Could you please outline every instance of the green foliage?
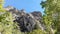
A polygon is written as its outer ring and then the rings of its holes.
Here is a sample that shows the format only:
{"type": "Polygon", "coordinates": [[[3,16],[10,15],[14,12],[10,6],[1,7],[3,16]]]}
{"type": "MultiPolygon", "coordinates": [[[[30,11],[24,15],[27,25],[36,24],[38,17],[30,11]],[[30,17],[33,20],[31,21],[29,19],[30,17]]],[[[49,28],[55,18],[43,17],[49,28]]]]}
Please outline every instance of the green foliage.
{"type": "Polygon", "coordinates": [[[0,15],[0,33],[5,34],[21,34],[21,32],[20,32],[18,27],[16,22],[15,24],[13,21],[12,14],[8,12],[4,12],[4,13],[0,15]]]}
{"type": "Polygon", "coordinates": [[[18,26],[16,22],[15,24],[13,21],[12,14],[7,11],[6,12],[3,8],[3,1],[5,0],[0,0],[0,34],[22,34],[20,31],[18,26]]]}
{"type": "Polygon", "coordinates": [[[4,0],[0,0],[0,10],[2,10],[3,6],[4,0]]]}
{"type": "Polygon", "coordinates": [[[46,32],[39,29],[35,29],[37,30],[34,30],[26,34],[48,34],[46,32]]]}
{"type": "MultiPolygon", "coordinates": [[[[43,19],[47,27],[48,32],[52,31],[51,30],[51,27],[54,31],[52,32],[56,31],[56,32],[60,32],[60,0],[46,0],[46,1],[41,3],[42,7],[45,8],[45,12],[44,10],[45,13],[43,17],[43,19]]],[[[56,33],[56,34],[57,34],[58,33],[56,33]]],[[[59,34],[60,34],[60,33],[59,33],[59,34]]]]}

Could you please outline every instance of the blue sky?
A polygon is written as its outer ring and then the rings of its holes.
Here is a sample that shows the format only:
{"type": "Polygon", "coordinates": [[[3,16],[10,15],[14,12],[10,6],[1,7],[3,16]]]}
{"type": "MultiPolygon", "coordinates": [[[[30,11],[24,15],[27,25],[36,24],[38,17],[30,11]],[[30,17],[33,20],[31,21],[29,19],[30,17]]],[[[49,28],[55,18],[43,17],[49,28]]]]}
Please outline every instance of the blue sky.
{"type": "Polygon", "coordinates": [[[4,8],[5,7],[9,5],[14,7],[20,10],[23,9],[27,10],[26,11],[26,12],[30,13],[28,12],[37,11],[41,11],[43,14],[43,9],[42,9],[40,4],[42,0],[5,0],[4,8]]]}

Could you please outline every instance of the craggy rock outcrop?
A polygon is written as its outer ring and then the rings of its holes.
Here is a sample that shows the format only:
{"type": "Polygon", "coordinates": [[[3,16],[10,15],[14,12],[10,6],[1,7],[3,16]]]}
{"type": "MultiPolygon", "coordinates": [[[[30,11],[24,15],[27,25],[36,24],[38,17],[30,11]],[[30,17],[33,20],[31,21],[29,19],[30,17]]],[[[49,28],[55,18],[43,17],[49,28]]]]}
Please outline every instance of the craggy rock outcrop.
{"type": "Polygon", "coordinates": [[[21,17],[17,17],[19,18],[14,21],[18,22],[21,29],[21,31],[25,32],[26,31],[32,31],[34,28],[35,24],[36,24],[34,19],[30,18],[32,17],[24,16],[22,15],[21,17]]]}
{"type": "Polygon", "coordinates": [[[44,30],[45,28],[45,27],[42,21],[42,15],[40,11],[35,11],[31,13],[25,13],[25,10],[24,9],[20,10],[17,10],[16,8],[9,6],[4,8],[6,9],[4,10],[6,10],[12,13],[13,14],[13,18],[15,18],[14,21],[15,22],[17,22],[20,27],[20,30],[23,32],[28,32],[33,30],[37,28],[41,28],[39,29],[44,30]]]}

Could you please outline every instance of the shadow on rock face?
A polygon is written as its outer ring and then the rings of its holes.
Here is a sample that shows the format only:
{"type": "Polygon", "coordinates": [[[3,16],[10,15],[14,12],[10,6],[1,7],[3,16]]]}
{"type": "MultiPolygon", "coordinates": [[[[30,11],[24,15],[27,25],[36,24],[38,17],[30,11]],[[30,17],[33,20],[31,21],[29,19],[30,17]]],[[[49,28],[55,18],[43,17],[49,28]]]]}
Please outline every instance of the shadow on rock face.
{"type": "Polygon", "coordinates": [[[15,21],[20,24],[18,24],[20,27],[22,32],[24,32],[28,31],[28,32],[33,30],[36,23],[35,22],[31,17],[26,16],[22,16],[17,19],[13,21],[15,21]]]}

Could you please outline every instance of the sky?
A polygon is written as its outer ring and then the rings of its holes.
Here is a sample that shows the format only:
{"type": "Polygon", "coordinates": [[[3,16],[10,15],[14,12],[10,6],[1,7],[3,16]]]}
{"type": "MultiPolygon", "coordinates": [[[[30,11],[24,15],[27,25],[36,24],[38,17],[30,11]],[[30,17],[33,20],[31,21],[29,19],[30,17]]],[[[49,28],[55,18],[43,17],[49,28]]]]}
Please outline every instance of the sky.
{"type": "Polygon", "coordinates": [[[12,6],[20,10],[22,9],[26,9],[24,10],[28,13],[35,11],[41,11],[39,12],[43,13],[44,9],[42,9],[42,6],[40,4],[42,0],[5,0],[5,2],[4,7],[8,6],[12,6]]]}

